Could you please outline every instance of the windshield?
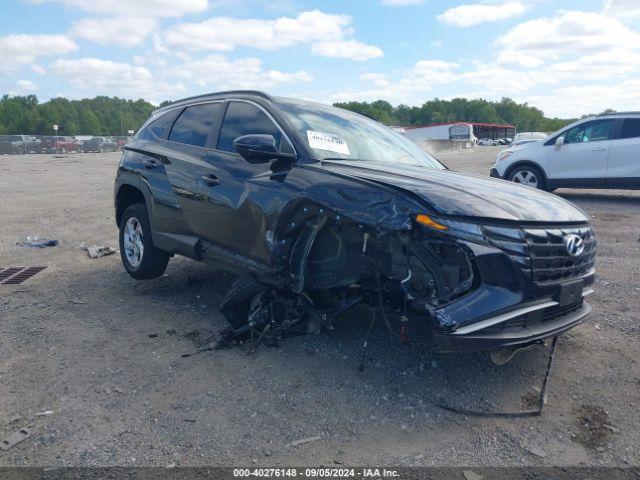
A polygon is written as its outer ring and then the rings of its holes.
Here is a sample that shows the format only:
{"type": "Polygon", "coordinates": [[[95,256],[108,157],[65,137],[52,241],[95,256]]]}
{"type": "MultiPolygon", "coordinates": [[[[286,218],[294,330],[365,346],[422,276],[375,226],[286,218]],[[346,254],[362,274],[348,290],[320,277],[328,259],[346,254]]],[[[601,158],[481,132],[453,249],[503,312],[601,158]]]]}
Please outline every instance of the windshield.
{"type": "Polygon", "coordinates": [[[334,107],[287,100],[281,100],[278,105],[287,119],[307,143],[317,160],[369,161],[416,166],[433,169],[445,169],[443,165],[414,143],[399,133],[375,121],[358,114],[334,107]]]}

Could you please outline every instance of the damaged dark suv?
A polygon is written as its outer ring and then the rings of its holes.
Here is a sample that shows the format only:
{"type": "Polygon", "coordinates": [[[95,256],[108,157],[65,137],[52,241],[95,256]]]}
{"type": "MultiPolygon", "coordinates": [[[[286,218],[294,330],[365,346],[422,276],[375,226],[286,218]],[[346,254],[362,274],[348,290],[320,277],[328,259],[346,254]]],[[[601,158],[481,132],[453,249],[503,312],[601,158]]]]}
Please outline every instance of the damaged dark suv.
{"type": "Polygon", "coordinates": [[[115,186],[116,220],[120,230],[120,251],[126,271],[137,280],[161,276],[171,256],[177,253],[240,274],[223,301],[222,310],[237,334],[304,325],[311,331],[331,324],[335,316],[362,302],[398,321],[398,332],[415,323],[427,328],[441,351],[473,351],[526,346],[574,327],[591,311],[584,299],[594,280],[596,241],[586,214],[559,197],[505,181],[451,171],[400,134],[367,117],[337,108],[249,91],[235,91],[188,98],[157,110],[123,151],[115,186]]]}

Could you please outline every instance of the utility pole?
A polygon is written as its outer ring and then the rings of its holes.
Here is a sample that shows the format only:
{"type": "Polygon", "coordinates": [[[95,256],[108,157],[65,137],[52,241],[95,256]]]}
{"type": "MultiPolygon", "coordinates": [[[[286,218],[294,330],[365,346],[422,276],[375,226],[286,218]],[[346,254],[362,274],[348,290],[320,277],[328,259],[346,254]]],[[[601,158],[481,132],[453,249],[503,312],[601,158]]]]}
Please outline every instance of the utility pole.
{"type": "Polygon", "coordinates": [[[53,127],[53,129],[55,133],[55,146],[56,154],[58,154],[58,130],[59,126],[58,124],[54,124],[53,127]]]}

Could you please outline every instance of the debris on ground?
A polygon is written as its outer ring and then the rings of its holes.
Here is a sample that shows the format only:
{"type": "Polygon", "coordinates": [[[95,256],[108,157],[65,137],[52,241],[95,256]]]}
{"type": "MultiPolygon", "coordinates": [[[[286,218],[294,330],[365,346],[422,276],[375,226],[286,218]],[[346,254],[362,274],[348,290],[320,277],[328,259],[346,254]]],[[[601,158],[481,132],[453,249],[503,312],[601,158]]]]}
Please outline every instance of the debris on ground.
{"type": "Polygon", "coordinates": [[[578,410],[577,417],[578,431],[576,438],[578,442],[585,446],[593,448],[600,447],[611,434],[613,432],[607,422],[608,418],[608,413],[602,408],[598,406],[582,405],[578,410]]]}
{"type": "Polygon", "coordinates": [[[117,253],[117,250],[111,247],[103,245],[95,245],[87,247],[83,247],[87,252],[89,257],[94,259],[106,256],[117,253]]]}
{"type": "Polygon", "coordinates": [[[40,412],[34,414],[35,417],[48,416],[53,414],[55,412],[52,410],[48,410],[40,412]]]}
{"type": "Polygon", "coordinates": [[[295,440],[291,442],[291,446],[297,446],[308,443],[320,440],[321,436],[314,436],[312,437],[311,437],[295,440]]]}
{"type": "Polygon", "coordinates": [[[59,242],[57,240],[49,239],[41,239],[36,236],[27,236],[25,241],[17,242],[16,245],[23,247],[40,248],[53,247],[57,246],[59,242]]]}
{"type": "Polygon", "coordinates": [[[542,458],[544,458],[548,455],[542,449],[536,446],[531,446],[523,445],[523,446],[527,451],[533,455],[542,458]]]}
{"type": "Polygon", "coordinates": [[[31,436],[31,432],[29,428],[25,427],[13,433],[6,438],[0,441],[0,449],[7,450],[18,444],[31,436]]]}
{"type": "Polygon", "coordinates": [[[463,469],[462,474],[464,476],[465,480],[481,480],[483,479],[483,475],[477,474],[471,470],[464,470],[463,469]]]}

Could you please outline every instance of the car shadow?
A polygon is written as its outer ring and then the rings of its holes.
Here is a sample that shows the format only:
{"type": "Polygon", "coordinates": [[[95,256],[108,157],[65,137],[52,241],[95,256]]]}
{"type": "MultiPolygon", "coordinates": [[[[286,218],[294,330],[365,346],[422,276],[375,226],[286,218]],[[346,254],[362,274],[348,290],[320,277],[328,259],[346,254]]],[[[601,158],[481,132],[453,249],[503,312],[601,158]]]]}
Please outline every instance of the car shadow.
{"type": "MultiPolygon", "coordinates": [[[[292,376],[313,377],[321,369],[335,381],[359,384],[362,388],[374,388],[377,395],[388,399],[399,398],[419,404],[445,405],[472,410],[518,410],[532,407],[528,403],[542,381],[549,350],[541,346],[519,353],[507,365],[497,366],[491,363],[486,354],[438,354],[426,332],[415,326],[410,327],[407,336],[409,343],[401,342],[399,322],[391,321],[391,332],[380,318],[374,323],[364,358],[365,371],[359,372],[365,337],[371,318],[368,308],[356,307],[341,315],[332,330],[323,330],[320,334],[287,336],[279,341],[277,347],[262,345],[250,356],[238,355],[237,350],[248,351],[248,344],[215,351],[211,355],[231,355],[248,366],[257,358],[278,368],[284,363],[292,376]]],[[[109,321],[112,331],[130,332],[132,320],[139,314],[143,336],[159,335],[167,342],[174,342],[178,361],[180,353],[190,353],[208,345],[220,335],[220,331],[228,326],[217,307],[235,278],[231,275],[217,271],[206,265],[182,259],[172,261],[165,276],[140,283],[128,277],[118,263],[101,270],[100,288],[95,290],[89,285],[97,272],[79,272],[73,282],[88,287],[87,296],[95,295],[108,311],[116,311],[109,321]]],[[[197,361],[207,363],[207,355],[197,361]]]]}

